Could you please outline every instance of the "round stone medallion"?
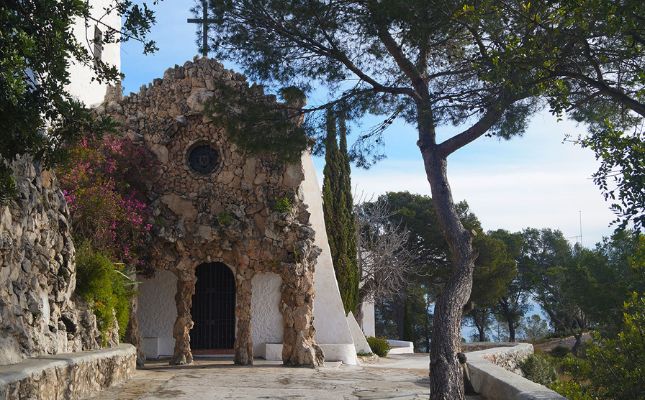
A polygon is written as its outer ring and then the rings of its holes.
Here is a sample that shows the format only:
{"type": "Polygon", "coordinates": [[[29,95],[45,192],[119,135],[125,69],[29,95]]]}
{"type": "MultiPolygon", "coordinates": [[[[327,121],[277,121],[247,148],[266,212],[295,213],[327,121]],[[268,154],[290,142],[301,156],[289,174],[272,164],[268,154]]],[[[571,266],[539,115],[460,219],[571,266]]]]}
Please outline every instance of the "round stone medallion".
{"type": "Polygon", "coordinates": [[[199,144],[194,146],[189,150],[188,157],[188,163],[190,168],[197,173],[205,175],[212,173],[217,168],[219,161],[219,156],[217,151],[209,144],[199,144]]]}

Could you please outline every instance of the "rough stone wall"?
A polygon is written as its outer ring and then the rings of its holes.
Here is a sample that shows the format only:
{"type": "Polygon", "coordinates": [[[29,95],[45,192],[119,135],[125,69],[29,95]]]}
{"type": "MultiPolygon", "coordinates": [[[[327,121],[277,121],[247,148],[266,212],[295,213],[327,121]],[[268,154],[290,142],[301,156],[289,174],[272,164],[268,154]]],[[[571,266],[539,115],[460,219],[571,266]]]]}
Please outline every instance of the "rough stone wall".
{"type": "MultiPolygon", "coordinates": [[[[159,159],[160,167],[149,188],[155,219],[152,268],[173,271],[178,277],[176,299],[178,313],[174,328],[175,346],[173,363],[190,363],[192,359],[189,343],[189,331],[193,324],[190,313],[196,267],[205,262],[224,262],[236,271],[236,327],[235,360],[241,364],[251,364],[253,358],[251,326],[251,280],[256,272],[271,272],[281,275],[283,284],[280,307],[284,321],[284,344],[283,359],[286,364],[315,365],[322,363],[322,354],[314,339],[313,314],[313,277],[315,262],[320,250],[313,244],[314,232],[309,225],[309,216],[298,188],[304,177],[301,163],[284,165],[271,157],[246,154],[231,143],[224,130],[202,115],[204,100],[220,96],[218,88],[224,85],[242,90],[262,90],[258,87],[250,88],[242,75],[226,70],[216,61],[203,58],[166,70],[163,79],[155,79],[152,84],[141,88],[140,92],[121,99],[115,95],[96,111],[107,113],[120,122],[124,133],[145,146],[159,159]],[[219,164],[213,173],[202,175],[191,170],[187,161],[187,152],[196,144],[210,144],[219,154],[219,164]],[[276,211],[275,203],[287,198],[293,207],[287,212],[276,211]]],[[[268,103],[276,100],[267,96],[268,103]]]]}
{"type": "Polygon", "coordinates": [[[55,177],[26,158],[21,158],[11,164],[16,180],[17,198],[0,207],[0,300],[0,365],[16,363],[24,358],[45,354],[53,354],[98,348],[100,335],[96,327],[96,318],[80,301],[75,301],[72,297],[75,286],[74,250],[70,230],[68,209],[55,177]]]}
{"type": "Polygon", "coordinates": [[[479,351],[478,353],[485,359],[509,371],[521,375],[520,364],[529,356],[534,353],[533,345],[529,343],[516,343],[511,347],[499,347],[491,349],[479,351]]]}
{"type": "Polygon", "coordinates": [[[7,400],[58,400],[62,399],[71,400],[88,398],[109,387],[121,384],[131,378],[136,368],[136,349],[130,345],[121,345],[115,348],[73,354],[57,355],[44,358],[28,359],[18,364],[7,367],[0,367],[0,399],[7,400]]]}

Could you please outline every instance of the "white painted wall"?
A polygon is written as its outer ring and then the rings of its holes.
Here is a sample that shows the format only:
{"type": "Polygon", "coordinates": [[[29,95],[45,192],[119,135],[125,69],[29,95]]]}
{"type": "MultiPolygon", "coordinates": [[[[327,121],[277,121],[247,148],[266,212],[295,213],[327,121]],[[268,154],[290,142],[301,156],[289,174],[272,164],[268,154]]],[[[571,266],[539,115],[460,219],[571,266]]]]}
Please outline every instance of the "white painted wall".
{"type": "Polygon", "coordinates": [[[323,346],[326,361],[338,360],[348,364],[356,364],[356,353],[344,310],[336,279],[325,227],[321,192],[313,162],[310,153],[305,153],[302,158],[305,178],[301,186],[305,204],[309,206],[308,210],[311,214],[310,222],[316,233],[315,240],[315,245],[321,248],[322,252],[318,258],[314,276],[316,295],[314,302],[314,324],[317,342],[323,346]]]}
{"type": "MultiPolygon", "coordinates": [[[[94,106],[99,104],[103,101],[107,86],[107,83],[99,83],[92,80],[95,76],[91,68],[80,64],[76,62],[72,62],[68,68],[70,75],[70,84],[65,87],[71,94],[87,106],[94,106]]],[[[121,18],[116,12],[106,15],[103,9],[113,4],[113,0],[88,0],[91,7],[91,13],[94,18],[99,19],[106,25],[98,24],[99,29],[103,32],[109,30],[105,25],[120,31],[121,25],[121,18]]],[[[78,41],[92,52],[93,46],[92,41],[94,37],[94,28],[97,24],[92,21],[87,22],[91,24],[86,27],[84,19],[76,19],[73,29],[75,35],[78,41]]],[[[110,64],[116,66],[120,71],[120,46],[118,43],[104,44],[102,55],[102,60],[110,64]]]]}
{"type": "Polygon", "coordinates": [[[274,273],[259,273],[254,276],[252,280],[251,328],[252,334],[254,356],[259,357],[266,357],[266,343],[282,343],[284,326],[282,315],[280,311],[281,287],[282,281],[280,276],[274,273]]]}
{"type": "Polygon", "coordinates": [[[352,312],[347,315],[347,320],[350,331],[353,338],[354,343],[355,347],[357,353],[372,353],[371,347],[367,341],[365,335],[359,326],[352,312]]]}
{"type": "Polygon", "coordinates": [[[139,303],[137,313],[140,326],[140,332],[143,339],[143,349],[147,358],[157,358],[161,356],[169,356],[173,354],[174,342],[172,331],[177,315],[175,300],[177,278],[171,271],[159,270],[152,279],[138,278],[139,283],[138,297],[139,303]]]}
{"type": "Polygon", "coordinates": [[[375,331],[375,307],[374,302],[369,302],[367,301],[362,304],[362,316],[363,314],[362,323],[362,329],[366,337],[367,336],[376,336],[375,331]]]}

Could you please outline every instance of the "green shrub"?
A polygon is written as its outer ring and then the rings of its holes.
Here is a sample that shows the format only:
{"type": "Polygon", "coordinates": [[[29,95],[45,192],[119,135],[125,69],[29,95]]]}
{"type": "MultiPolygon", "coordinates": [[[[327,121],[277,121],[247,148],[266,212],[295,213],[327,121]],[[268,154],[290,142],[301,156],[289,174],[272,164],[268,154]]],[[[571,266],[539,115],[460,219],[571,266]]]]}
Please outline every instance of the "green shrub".
{"type": "Polygon", "coordinates": [[[131,298],[134,294],[128,278],[122,272],[122,265],[112,263],[109,258],[99,252],[94,251],[86,242],[78,250],[76,254],[77,280],[76,285],[76,293],[90,305],[97,318],[97,324],[102,336],[103,346],[108,342],[107,332],[114,326],[115,319],[118,323],[120,340],[124,337],[129,319],[130,308],[129,303],[131,298]]]}
{"type": "Polygon", "coordinates": [[[520,363],[520,368],[524,376],[531,381],[544,385],[549,385],[555,381],[557,377],[554,366],[548,358],[537,354],[533,354],[520,363]]]}
{"type": "Polygon", "coordinates": [[[580,384],[574,381],[568,380],[557,380],[549,387],[553,390],[565,397],[569,400],[594,400],[594,397],[586,393],[580,384]]]}
{"type": "MultiPolygon", "coordinates": [[[[645,296],[641,293],[633,293],[625,303],[623,316],[624,320],[621,330],[616,336],[604,337],[596,333],[593,342],[588,344],[585,350],[583,358],[577,358],[570,355],[562,359],[560,366],[563,373],[580,388],[581,392],[589,398],[619,400],[625,399],[644,400],[645,396],[645,337],[642,330],[645,325],[645,296]]],[[[560,391],[560,388],[554,389],[560,391]]]]}
{"type": "Polygon", "coordinates": [[[276,199],[275,203],[273,207],[274,211],[281,213],[285,213],[290,211],[293,207],[291,202],[289,198],[287,197],[283,197],[276,199]]]}
{"type": "Polygon", "coordinates": [[[372,337],[367,337],[368,344],[369,344],[372,351],[374,353],[380,357],[386,357],[389,352],[391,348],[389,344],[386,339],[382,338],[372,337]]]}
{"type": "Polygon", "coordinates": [[[221,212],[216,215],[218,225],[222,226],[222,227],[230,225],[233,221],[233,218],[230,213],[226,212],[221,212]]]}
{"type": "Polygon", "coordinates": [[[17,191],[15,178],[12,175],[12,170],[8,166],[4,165],[4,161],[0,158],[0,205],[4,205],[17,196],[17,191]]]}
{"type": "Polygon", "coordinates": [[[565,357],[568,353],[569,355],[570,350],[568,347],[560,345],[559,345],[555,347],[549,352],[552,356],[559,358],[565,357]]]}

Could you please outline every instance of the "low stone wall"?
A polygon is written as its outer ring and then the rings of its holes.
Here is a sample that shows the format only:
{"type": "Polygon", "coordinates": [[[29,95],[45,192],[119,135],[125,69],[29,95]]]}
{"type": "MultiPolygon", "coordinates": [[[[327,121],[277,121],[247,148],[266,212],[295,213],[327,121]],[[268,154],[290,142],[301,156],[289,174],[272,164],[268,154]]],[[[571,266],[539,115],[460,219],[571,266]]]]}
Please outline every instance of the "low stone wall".
{"type": "Polygon", "coordinates": [[[513,347],[518,345],[518,342],[469,342],[467,343],[461,343],[461,351],[465,353],[495,348],[508,347],[513,347]]]}
{"type": "Polygon", "coordinates": [[[26,359],[19,363],[0,367],[0,400],[18,400],[37,399],[41,400],[80,399],[86,398],[104,389],[124,382],[131,377],[136,368],[136,349],[131,345],[121,345],[114,348],[73,353],[53,355],[44,357],[26,359]]]}
{"type": "Polygon", "coordinates": [[[531,381],[519,375],[519,363],[533,353],[533,345],[526,343],[520,343],[510,347],[500,347],[466,353],[467,363],[471,381],[475,391],[488,399],[513,400],[566,400],[564,397],[544,386],[531,381]]]}

